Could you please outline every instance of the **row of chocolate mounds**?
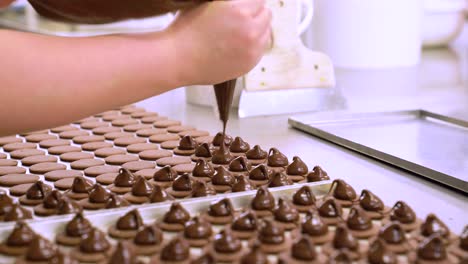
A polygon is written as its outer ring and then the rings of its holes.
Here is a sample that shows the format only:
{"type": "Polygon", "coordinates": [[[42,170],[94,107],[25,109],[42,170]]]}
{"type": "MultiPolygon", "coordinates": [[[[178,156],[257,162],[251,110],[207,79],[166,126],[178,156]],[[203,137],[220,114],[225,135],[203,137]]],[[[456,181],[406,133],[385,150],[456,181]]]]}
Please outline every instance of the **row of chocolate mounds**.
{"type": "MultiPolygon", "coordinates": [[[[151,258],[150,263],[217,263],[221,262],[240,263],[268,263],[267,254],[278,255],[278,263],[349,263],[353,262],[384,263],[399,263],[398,258],[404,257],[408,263],[461,263],[468,260],[468,226],[458,238],[435,214],[428,215],[424,221],[417,218],[413,210],[405,202],[399,201],[391,208],[387,208],[377,196],[368,190],[363,190],[358,198],[353,188],[341,180],[335,180],[327,196],[317,198],[307,185],[294,192],[292,199],[281,198],[277,199],[264,187],[260,188],[245,209],[236,212],[229,197],[211,203],[206,211],[193,216],[179,203],[174,202],[161,219],[145,224],[138,210],[134,209],[119,218],[104,232],[94,227],[88,219],[79,212],[67,223],[63,231],[54,235],[58,245],[73,248],[69,257],[82,262],[136,263],[136,256],[147,256],[151,258]],[[202,256],[198,258],[191,256],[190,248],[202,248],[202,256]],[[120,241],[115,248],[106,236],[106,232],[113,239],[120,241]],[[165,239],[165,231],[176,235],[171,239],[165,239]],[[222,230],[215,234],[213,226],[219,226],[222,230]]],[[[54,244],[35,234],[25,223],[20,221],[0,247],[2,253],[35,263],[63,256],[54,244]]]]}

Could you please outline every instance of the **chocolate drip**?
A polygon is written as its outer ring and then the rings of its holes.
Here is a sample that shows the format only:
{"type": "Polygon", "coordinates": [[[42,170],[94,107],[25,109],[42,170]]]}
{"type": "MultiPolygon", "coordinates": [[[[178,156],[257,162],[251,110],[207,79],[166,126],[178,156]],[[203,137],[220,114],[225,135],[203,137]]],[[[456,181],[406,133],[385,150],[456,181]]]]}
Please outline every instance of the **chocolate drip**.
{"type": "Polygon", "coordinates": [[[202,159],[197,161],[195,166],[192,172],[192,175],[195,177],[207,177],[211,178],[214,175],[215,171],[215,170],[211,164],[202,159]]]}
{"type": "Polygon", "coordinates": [[[175,180],[175,179],[177,176],[177,172],[170,166],[164,166],[164,167],[157,171],[153,174],[153,180],[159,182],[167,182],[175,180]]]}
{"type": "Polygon", "coordinates": [[[1,191],[0,194],[0,215],[3,215],[10,210],[13,204],[13,199],[5,192],[1,191]]]}
{"type": "Polygon", "coordinates": [[[237,252],[241,249],[242,245],[240,240],[233,236],[232,232],[229,228],[225,228],[225,229],[216,234],[214,239],[213,244],[215,251],[223,253],[232,253],[237,252]]]}
{"type": "Polygon", "coordinates": [[[259,234],[258,238],[262,243],[269,244],[280,244],[284,242],[285,240],[284,231],[285,230],[271,220],[265,220],[259,232],[259,234]]]}
{"type": "Polygon", "coordinates": [[[353,206],[350,210],[348,217],[346,222],[348,227],[352,230],[360,230],[358,231],[368,230],[372,228],[372,223],[371,219],[364,210],[356,206],[353,206]]]}
{"type": "Polygon", "coordinates": [[[110,244],[106,238],[104,233],[95,228],[94,228],[89,232],[87,233],[81,241],[79,246],[81,251],[85,253],[99,253],[107,251],[110,247],[110,244]]]}
{"type": "Polygon", "coordinates": [[[174,197],[173,197],[164,190],[161,186],[155,185],[153,188],[153,190],[149,197],[150,201],[150,203],[154,203],[163,202],[169,200],[174,200],[174,197]]]}
{"type": "Polygon", "coordinates": [[[268,153],[262,149],[259,145],[255,145],[253,148],[246,152],[246,157],[249,159],[255,160],[259,160],[266,159],[268,155],[268,153]]]}
{"type": "Polygon", "coordinates": [[[269,180],[269,171],[265,164],[260,164],[252,169],[249,173],[249,179],[259,181],[269,180]]]}
{"type": "Polygon", "coordinates": [[[273,196],[268,190],[266,187],[260,187],[257,191],[256,196],[252,199],[251,203],[251,207],[255,210],[271,210],[274,208],[275,204],[275,200],[273,196]]]}
{"type": "Polygon", "coordinates": [[[446,225],[446,224],[441,221],[437,216],[433,214],[429,214],[424,222],[421,226],[421,233],[422,235],[427,237],[435,233],[439,233],[442,237],[446,238],[450,235],[450,231],[446,225]]]}
{"type": "Polygon", "coordinates": [[[299,158],[301,157],[294,156],[293,158],[293,162],[290,164],[288,166],[286,170],[288,175],[306,175],[308,172],[308,168],[306,164],[299,158]]]}
{"type": "Polygon", "coordinates": [[[36,235],[32,229],[25,223],[22,221],[18,221],[10,234],[7,238],[6,241],[6,245],[13,247],[23,247],[28,246],[36,235]]]}
{"type": "Polygon", "coordinates": [[[143,225],[143,221],[140,214],[137,209],[135,209],[128,212],[123,216],[118,219],[116,225],[117,229],[122,230],[137,230],[143,225]]]}
{"type": "Polygon", "coordinates": [[[10,210],[4,215],[4,219],[3,219],[5,222],[21,220],[27,219],[31,219],[32,217],[32,215],[30,211],[23,207],[18,204],[13,204],[10,210]]]}
{"type": "Polygon", "coordinates": [[[307,181],[310,182],[315,182],[327,180],[331,180],[330,179],[327,173],[319,166],[315,166],[311,172],[307,174],[307,181]]]}
{"type": "Polygon", "coordinates": [[[318,209],[320,216],[325,217],[339,217],[342,215],[342,211],[341,207],[333,198],[329,197],[322,203],[318,209]]]}
{"type": "Polygon", "coordinates": [[[310,210],[306,214],[304,221],[302,223],[301,228],[301,232],[305,234],[307,234],[311,236],[320,236],[324,235],[328,233],[328,225],[324,222],[323,221],[318,213],[318,212],[310,210]]]}
{"type": "Polygon", "coordinates": [[[191,262],[191,264],[216,264],[216,261],[214,257],[208,252],[207,252],[191,262]]]}
{"type": "Polygon", "coordinates": [[[187,135],[187,136],[182,137],[179,143],[179,144],[178,148],[181,150],[195,150],[197,146],[197,144],[191,136],[187,135]]]}
{"type": "Polygon", "coordinates": [[[306,206],[314,205],[316,201],[316,199],[313,193],[310,188],[311,187],[305,186],[304,186],[297,190],[293,196],[293,202],[295,205],[306,206]]]}
{"type": "Polygon", "coordinates": [[[227,123],[229,117],[230,109],[232,105],[236,83],[236,78],[219,84],[214,84],[214,90],[217,103],[218,107],[219,115],[220,120],[223,122],[223,135],[225,135],[227,123]]]}
{"type": "Polygon", "coordinates": [[[232,186],[232,192],[239,192],[253,190],[254,188],[251,184],[247,177],[243,175],[240,175],[235,177],[235,181],[233,185],[232,186]]]}
{"type": "Polygon", "coordinates": [[[47,194],[52,190],[51,186],[45,184],[41,181],[39,181],[35,183],[27,190],[26,194],[26,198],[33,200],[40,200],[44,199],[47,194]]]}
{"type": "Polygon", "coordinates": [[[233,158],[233,157],[230,152],[228,147],[224,144],[222,144],[219,148],[213,152],[212,161],[213,165],[214,164],[226,165],[230,163],[233,158]]]}
{"type": "Polygon", "coordinates": [[[120,241],[119,241],[115,250],[110,259],[108,263],[111,264],[136,264],[138,263],[136,259],[136,257],[128,242],[120,241]]]}
{"type": "Polygon", "coordinates": [[[187,260],[190,256],[190,246],[188,242],[184,239],[178,236],[174,238],[163,248],[160,256],[161,260],[168,261],[182,261],[187,260]]]}
{"type": "Polygon", "coordinates": [[[277,149],[276,148],[272,148],[269,150],[268,157],[268,163],[267,161],[268,166],[275,167],[284,167],[288,166],[289,162],[286,156],[277,149]]]}
{"type": "Polygon", "coordinates": [[[55,257],[57,253],[57,248],[49,241],[42,237],[38,235],[36,235],[31,242],[26,253],[26,259],[30,261],[37,262],[44,261],[49,261],[55,257]]]}
{"type": "Polygon", "coordinates": [[[393,253],[386,248],[385,244],[382,240],[378,239],[371,243],[368,254],[368,258],[367,258],[370,264],[395,264],[397,263],[397,259],[394,253],[393,253]]]}
{"type": "Polygon", "coordinates": [[[357,251],[359,246],[358,242],[356,239],[347,228],[343,225],[338,225],[335,231],[335,235],[333,241],[333,245],[335,249],[347,249],[353,251],[357,251]]]}
{"type": "Polygon", "coordinates": [[[230,147],[230,151],[236,153],[245,153],[250,150],[250,145],[246,142],[240,137],[235,137],[234,141],[231,143],[230,147]]]}
{"type": "Polygon", "coordinates": [[[242,231],[255,231],[257,228],[257,219],[254,213],[250,211],[245,211],[235,218],[231,226],[233,230],[242,231]]]}
{"type": "Polygon", "coordinates": [[[132,187],[135,181],[135,177],[128,169],[122,168],[119,171],[119,173],[114,180],[114,185],[118,187],[132,187]]]}
{"type": "Polygon", "coordinates": [[[302,236],[300,239],[293,243],[291,250],[291,254],[293,258],[304,261],[311,261],[316,259],[317,255],[314,244],[311,238],[306,236],[302,236]]]}
{"type": "Polygon", "coordinates": [[[418,247],[417,252],[418,258],[425,260],[443,260],[447,259],[447,254],[443,239],[442,238],[437,232],[424,240],[418,247]]]}
{"type": "Polygon", "coordinates": [[[130,203],[126,200],[119,196],[119,195],[113,193],[111,194],[110,195],[108,200],[107,200],[105,208],[107,209],[114,208],[125,207],[130,205],[130,203]]]}
{"type": "Polygon", "coordinates": [[[282,199],[284,198],[279,198],[277,207],[274,211],[274,216],[275,220],[282,222],[288,222],[286,223],[297,222],[299,219],[299,213],[296,208],[292,206],[292,205],[289,201],[282,199]]]}
{"type": "Polygon", "coordinates": [[[82,211],[82,207],[75,201],[71,199],[66,196],[63,196],[61,200],[59,202],[57,209],[57,214],[60,215],[77,213],[82,211]]]}
{"type": "Polygon", "coordinates": [[[229,166],[229,170],[235,172],[247,172],[249,168],[249,165],[247,159],[244,157],[240,156],[235,158],[230,162],[229,166]]]}
{"type": "Polygon", "coordinates": [[[199,181],[194,181],[193,185],[192,186],[192,197],[203,197],[212,195],[216,195],[216,191],[215,190],[212,186],[207,184],[207,183],[199,181]]]}
{"type": "Polygon", "coordinates": [[[467,251],[468,251],[468,226],[465,226],[465,227],[461,235],[460,236],[459,247],[464,250],[467,251]]]}
{"type": "Polygon", "coordinates": [[[182,207],[179,203],[175,202],[171,204],[171,206],[169,211],[165,214],[163,220],[165,223],[174,224],[184,224],[190,219],[190,215],[186,209],[182,207]]]}
{"type": "Polygon", "coordinates": [[[206,143],[204,143],[200,145],[195,149],[195,156],[198,157],[207,158],[211,158],[212,156],[210,148],[208,144],[206,143]]]}
{"type": "Polygon", "coordinates": [[[411,207],[409,207],[406,203],[402,201],[398,201],[393,207],[390,213],[390,219],[393,221],[398,221],[401,223],[412,223],[416,221],[416,216],[414,212],[411,207]]]}
{"type": "Polygon", "coordinates": [[[361,193],[359,200],[359,203],[362,208],[367,211],[376,212],[381,212],[383,211],[385,206],[381,199],[370,191],[368,190],[363,190],[361,193]]]}
{"type": "Polygon", "coordinates": [[[81,237],[84,235],[88,234],[92,229],[93,228],[91,223],[85,218],[81,212],[75,215],[73,219],[66,224],[65,228],[65,232],[67,236],[74,237],[81,237]]]}
{"type": "Polygon", "coordinates": [[[186,238],[197,239],[205,239],[209,238],[212,234],[212,231],[211,224],[202,218],[201,218],[197,216],[195,217],[194,217],[189,221],[185,224],[184,235],[186,238]]]}
{"type": "Polygon", "coordinates": [[[399,223],[400,222],[390,222],[380,229],[379,233],[379,237],[383,239],[386,243],[391,244],[400,244],[406,241],[405,231],[403,229],[399,223]]]}
{"type": "Polygon", "coordinates": [[[148,182],[145,178],[141,176],[137,176],[135,180],[135,182],[131,190],[132,194],[136,196],[145,197],[143,196],[148,196],[152,193],[153,189],[153,185],[148,182]]]}
{"type": "Polygon", "coordinates": [[[62,198],[62,194],[57,190],[54,190],[47,194],[43,201],[43,206],[46,208],[51,209],[55,209],[58,207],[59,203],[62,198]]]}
{"type": "Polygon", "coordinates": [[[110,195],[109,191],[100,185],[101,184],[96,183],[92,188],[89,193],[89,201],[92,203],[107,203],[105,202],[109,199],[110,195]]]}
{"type": "Polygon", "coordinates": [[[219,217],[229,216],[233,215],[234,211],[233,205],[232,204],[229,198],[225,198],[218,201],[211,203],[208,209],[208,213],[210,216],[219,217]]]}
{"type": "Polygon", "coordinates": [[[281,172],[277,172],[273,174],[268,185],[268,187],[279,187],[283,186],[292,185],[293,183],[288,177],[285,173],[281,172]]]}
{"type": "Polygon", "coordinates": [[[251,251],[243,256],[240,261],[241,264],[268,264],[269,262],[266,254],[262,252],[261,248],[259,243],[254,243],[251,249],[251,251]]]}
{"type": "Polygon", "coordinates": [[[192,191],[192,181],[190,178],[189,174],[185,174],[178,176],[174,181],[172,186],[173,190],[178,191],[192,191]]]}
{"type": "Polygon", "coordinates": [[[163,234],[161,230],[155,225],[149,225],[147,226],[143,226],[137,233],[133,241],[137,245],[158,245],[162,243],[163,239],[163,234]]]}
{"type": "Polygon", "coordinates": [[[232,186],[232,185],[234,182],[234,178],[232,174],[223,167],[221,165],[214,170],[216,171],[213,177],[212,176],[212,181],[213,185],[223,185],[232,186]]]}
{"type": "Polygon", "coordinates": [[[232,138],[231,136],[224,134],[222,133],[224,132],[218,132],[215,136],[212,142],[213,146],[220,147],[224,139],[224,145],[229,145],[231,144],[233,139],[232,138]]]}
{"type": "Polygon", "coordinates": [[[343,180],[339,179],[333,181],[330,190],[335,198],[341,200],[352,201],[356,200],[357,195],[356,194],[355,190],[347,183],[343,180]]]}

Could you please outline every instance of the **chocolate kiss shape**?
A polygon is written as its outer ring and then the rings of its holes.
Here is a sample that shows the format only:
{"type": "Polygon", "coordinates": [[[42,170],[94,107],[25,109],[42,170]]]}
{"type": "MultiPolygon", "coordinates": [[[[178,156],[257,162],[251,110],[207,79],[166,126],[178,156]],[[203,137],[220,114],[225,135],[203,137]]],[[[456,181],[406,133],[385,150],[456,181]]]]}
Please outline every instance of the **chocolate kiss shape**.
{"type": "Polygon", "coordinates": [[[332,253],[330,257],[329,264],[350,264],[352,263],[352,259],[350,253],[350,251],[346,249],[342,249],[344,250],[338,250],[332,253]]]}
{"type": "Polygon", "coordinates": [[[207,177],[211,178],[214,175],[215,171],[215,170],[211,164],[202,159],[201,159],[197,161],[195,166],[192,172],[192,175],[195,177],[207,177]]]}
{"type": "Polygon", "coordinates": [[[293,158],[293,162],[290,164],[288,166],[286,170],[287,174],[290,175],[306,175],[308,172],[308,168],[306,164],[298,156],[294,156],[293,158]]]}
{"type": "Polygon", "coordinates": [[[114,180],[114,185],[118,187],[132,187],[135,181],[135,177],[129,170],[125,168],[121,168],[119,171],[119,173],[114,180]]]}
{"type": "Polygon", "coordinates": [[[246,156],[248,159],[255,160],[259,160],[266,159],[268,155],[268,153],[262,149],[259,145],[255,145],[253,148],[246,152],[246,156]]]}
{"type": "Polygon", "coordinates": [[[191,262],[191,264],[216,264],[216,260],[215,259],[212,255],[211,253],[207,252],[205,253],[196,259],[191,262]]]}
{"type": "Polygon", "coordinates": [[[32,261],[48,261],[55,257],[57,253],[57,248],[49,241],[42,237],[38,235],[36,235],[31,242],[31,243],[28,248],[26,254],[26,259],[32,261]]]}
{"type": "Polygon", "coordinates": [[[163,221],[166,223],[173,224],[171,223],[178,224],[184,224],[190,219],[190,215],[186,209],[182,207],[179,203],[175,202],[171,204],[171,206],[169,211],[164,215],[163,221]]]}
{"type": "Polygon", "coordinates": [[[59,202],[57,209],[57,214],[59,215],[70,214],[80,212],[82,211],[82,207],[75,201],[71,199],[66,196],[63,196],[61,200],[59,202]]]}
{"type": "Polygon", "coordinates": [[[111,193],[108,200],[107,200],[105,208],[107,209],[123,207],[131,205],[130,204],[128,201],[116,194],[112,193],[112,195],[111,193]]]}
{"type": "Polygon", "coordinates": [[[198,181],[194,181],[193,185],[192,186],[192,197],[203,197],[212,195],[216,195],[216,191],[215,190],[212,186],[208,185],[204,182],[198,181]]]}
{"type": "Polygon", "coordinates": [[[232,186],[232,185],[234,182],[234,178],[231,173],[221,166],[220,166],[215,169],[216,171],[213,177],[212,178],[212,184],[215,185],[225,185],[232,186]]]}
{"type": "Polygon", "coordinates": [[[152,193],[153,189],[153,185],[148,182],[145,178],[141,176],[137,176],[135,180],[135,182],[131,190],[132,194],[136,196],[148,196],[152,193]]]}
{"type": "Polygon", "coordinates": [[[211,224],[205,220],[197,216],[196,216],[186,223],[185,226],[184,233],[185,237],[193,239],[205,239],[210,237],[212,233],[212,231],[211,224]]]}
{"type": "Polygon", "coordinates": [[[221,146],[224,138],[224,144],[229,145],[232,143],[232,137],[228,135],[224,135],[222,132],[218,132],[215,136],[212,142],[213,146],[217,146],[217,147],[221,146]]]}
{"type": "Polygon", "coordinates": [[[169,200],[171,200],[175,199],[164,190],[161,186],[155,185],[153,188],[153,190],[149,198],[150,199],[150,203],[154,203],[163,202],[169,200]]]}
{"type": "Polygon", "coordinates": [[[18,221],[10,234],[7,238],[6,241],[6,245],[13,247],[21,247],[28,246],[36,235],[32,229],[25,223],[22,221],[18,221]]]}
{"type": "Polygon", "coordinates": [[[278,202],[278,206],[274,211],[274,216],[275,220],[282,222],[295,222],[299,220],[299,214],[298,210],[294,207],[292,205],[289,201],[282,199],[284,198],[279,198],[278,202]]]}
{"type": "Polygon", "coordinates": [[[118,264],[134,264],[138,263],[134,254],[130,247],[129,242],[119,241],[116,248],[114,252],[110,258],[109,263],[118,264]]]}
{"type": "Polygon", "coordinates": [[[172,167],[167,165],[162,168],[154,173],[153,175],[153,179],[154,181],[165,182],[172,181],[177,177],[177,173],[172,167]]]}
{"type": "Polygon", "coordinates": [[[223,144],[218,149],[213,152],[212,160],[211,160],[213,164],[218,164],[225,165],[230,163],[233,158],[227,146],[223,144]]]}
{"type": "Polygon", "coordinates": [[[192,150],[196,149],[197,145],[197,144],[191,136],[187,135],[187,136],[182,137],[180,141],[179,140],[179,144],[178,148],[181,150],[192,150]]]}
{"type": "Polygon", "coordinates": [[[338,225],[335,231],[335,235],[333,239],[333,245],[335,249],[348,249],[352,251],[356,251],[357,250],[359,245],[357,240],[356,239],[347,228],[343,225],[338,225]]]}
{"type": "Polygon", "coordinates": [[[50,192],[52,188],[48,185],[45,184],[41,181],[39,181],[35,183],[27,190],[26,195],[26,197],[29,199],[37,200],[44,199],[46,195],[50,192]]]}
{"type": "Polygon", "coordinates": [[[460,234],[460,239],[459,246],[460,248],[466,251],[468,251],[468,226],[465,226],[465,227],[461,235],[460,234]]]}
{"type": "Polygon", "coordinates": [[[46,208],[51,209],[55,209],[57,208],[59,203],[62,198],[62,194],[57,190],[54,190],[47,194],[43,201],[43,206],[46,208]]]}
{"type": "Polygon", "coordinates": [[[123,216],[119,218],[116,224],[117,229],[122,230],[138,230],[139,227],[143,225],[143,221],[139,212],[137,209],[135,209],[128,212],[123,216]]]}
{"type": "Polygon", "coordinates": [[[10,221],[15,221],[25,219],[31,219],[32,217],[32,215],[30,211],[23,207],[18,204],[13,204],[10,210],[4,215],[4,219],[3,219],[5,222],[10,221]]]}
{"type": "Polygon", "coordinates": [[[327,173],[319,166],[315,166],[311,172],[307,174],[307,181],[310,182],[315,182],[327,180],[331,180],[330,179],[327,173]]]}
{"type": "Polygon", "coordinates": [[[304,221],[302,223],[301,228],[302,232],[311,236],[320,236],[324,235],[328,233],[328,225],[324,222],[323,221],[319,215],[318,212],[310,210],[306,214],[304,221]]]}
{"type": "Polygon", "coordinates": [[[353,206],[350,210],[347,220],[347,227],[353,230],[360,230],[358,231],[368,230],[372,228],[372,223],[371,219],[364,210],[356,206],[353,206]]]}
{"type": "Polygon", "coordinates": [[[187,260],[190,256],[190,246],[188,242],[184,239],[178,236],[174,238],[163,248],[160,256],[161,260],[168,261],[182,261],[187,260]]]}
{"type": "Polygon", "coordinates": [[[342,211],[341,207],[333,198],[329,197],[322,203],[318,209],[320,216],[325,217],[338,217],[342,215],[342,211]]]}
{"type": "Polygon", "coordinates": [[[235,137],[234,141],[232,142],[230,146],[230,150],[231,152],[240,153],[244,153],[250,150],[250,145],[246,142],[240,137],[235,137]]]}
{"type": "Polygon", "coordinates": [[[81,251],[85,253],[99,253],[107,251],[110,247],[110,244],[106,238],[105,234],[94,227],[89,233],[87,233],[81,241],[79,246],[81,251]]]}
{"type": "Polygon", "coordinates": [[[268,166],[275,167],[286,167],[289,163],[289,162],[286,156],[277,149],[276,148],[272,148],[269,150],[268,157],[268,163],[267,161],[268,166]]]}
{"type": "Polygon", "coordinates": [[[450,232],[448,228],[445,223],[442,222],[437,216],[433,214],[429,214],[426,218],[425,222],[421,224],[421,233],[422,235],[427,237],[435,233],[439,233],[442,237],[446,238],[449,236],[450,232]]]}
{"type": "Polygon", "coordinates": [[[405,231],[404,231],[399,223],[400,222],[390,222],[380,229],[379,233],[379,237],[383,239],[386,243],[391,244],[400,244],[406,241],[405,231]]]}
{"type": "Polygon", "coordinates": [[[291,254],[293,258],[306,261],[310,261],[314,260],[318,256],[317,255],[314,244],[311,238],[306,236],[302,236],[299,240],[293,243],[291,250],[291,254]]]}
{"type": "Polygon", "coordinates": [[[381,199],[370,191],[368,190],[363,190],[361,193],[359,200],[359,203],[362,208],[367,211],[378,212],[380,212],[384,210],[384,204],[381,199]]]}
{"type": "Polygon", "coordinates": [[[241,249],[242,245],[240,240],[233,236],[232,232],[229,228],[225,228],[225,229],[219,232],[215,237],[213,243],[215,251],[223,253],[232,253],[237,252],[241,249]]]}
{"type": "Polygon", "coordinates": [[[249,179],[254,180],[260,181],[269,180],[269,174],[268,169],[265,164],[260,164],[252,169],[249,173],[249,179]]]}
{"type": "Polygon", "coordinates": [[[311,187],[305,186],[304,186],[297,190],[293,196],[293,203],[297,205],[304,206],[314,205],[316,200],[316,199],[313,193],[310,188],[311,187]]]}
{"type": "Polygon", "coordinates": [[[233,185],[232,186],[232,192],[239,192],[253,190],[254,188],[249,181],[246,176],[242,175],[237,175],[239,176],[235,176],[235,181],[233,185]]]}
{"type": "Polygon", "coordinates": [[[418,258],[426,260],[443,260],[447,258],[447,254],[443,239],[442,238],[437,232],[429,237],[423,240],[423,241],[418,247],[417,252],[418,258]]]}
{"type": "Polygon", "coordinates": [[[378,239],[371,243],[368,254],[368,260],[370,264],[395,264],[397,263],[397,259],[394,253],[393,253],[386,248],[385,244],[382,240],[378,239]]]}
{"type": "Polygon", "coordinates": [[[10,210],[10,209],[13,204],[13,199],[5,192],[1,191],[0,194],[0,215],[2,215],[6,213],[6,212],[10,210]]]}
{"type": "Polygon", "coordinates": [[[264,220],[263,224],[260,230],[258,239],[263,243],[270,244],[279,244],[283,243],[285,238],[284,235],[284,229],[277,225],[274,221],[270,220],[266,219],[268,220],[264,220]]]}
{"type": "Polygon", "coordinates": [[[248,162],[245,157],[240,156],[235,158],[230,162],[229,166],[229,170],[235,172],[244,172],[248,171],[248,162]]]}
{"type": "Polygon", "coordinates": [[[155,225],[150,225],[148,226],[143,226],[137,233],[134,239],[134,243],[138,245],[160,245],[163,240],[163,234],[161,230],[155,225]]]}
{"type": "Polygon", "coordinates": [[[262,186],[257,191],[255,196],[252,200],[251,203],[251,207],[255,210],[271,210],[274,208],[275,204],[275,200],[273,196],[266,187],[262,186]]]}
{"type": "Polygon", "coordinates": [[[257,229],[257,219],[254,213],[250,211],[245,211],[235,218],[231,226],[233,230],[242,231],[253,231],[257,229]]]}
{"type": "Polygon", "coordinates": [[[206,143],[204,143],[200,145],[195,149],[195,155],[196,157],[211,158],[212,156],[210,148],[208,144],[206,143]]]}
{"type": "Polygon", "coordinates": [[[88,233],[93,229],[92,225],[89,221],[89,220],[85,218],[81,212],[78,212],[71,221],[66,224],[65,231],[68,236],[75,237],[80,237],[88,233]]]}
{"type": "Polygon", "coordinates": [[[241,258],[240,264],[267,264],[269,263],[267,255],[262,251],[260,247],[260,243],[257,242],[253,244],[253,245],[250,252],[245,255],[241,258]]]}
{"type": "Polygon", "coordinates": [[[92,188],[89,193],[89,201],[92,203],[105,203],[108,199],[110,196],[109,191],[100,185],[101,184],[96,183],[92,188]]]}
{"type": "Polygon", "coordinates": [[[342,200],[351,201],[355,200],[357,195],[353,188],[343,180],[339,179],[333,181],[330,190],[335,198],[338,199],[342,200]]]}
{"type": "Polygon", "coordinates": [[[390,213],[390,219],[393,221],[398,221],[401,223],[411,223],[415,222],[416,218],[416,216],[413,210],[406,203],[402,201],[398,201],[393,207],[390,213]]]}
{"type": "Polygon", "coordinates": [[[71,188],[72,192],[77,193],[88,193],[89,189],[92,187],[92,183],[84,178],[85,177],[75,177],[72,184],[71,188]]]}
{"type": "Polygon", "coordinates": [[[268,185],[268,187],[278,187],[290,185],[294,184],[292,182],[285,173],[281,172],[277,172],[273,174],[268,185]]]}
{"type": "Polygon", "coordinates": [[[192,191],[192,181],[190,178],[189,174],[185,174],[178,176],[174,181],[172,185],[173,190],[178,191],[192,191]]]}
{"type": "Polygon", "coordinates": [[[218,201],[211,203],[208,209],[208,214],[215,217],[231,216],[234,212],[234,209],[232,204],[229,198],[225,198],[218,201]]]}

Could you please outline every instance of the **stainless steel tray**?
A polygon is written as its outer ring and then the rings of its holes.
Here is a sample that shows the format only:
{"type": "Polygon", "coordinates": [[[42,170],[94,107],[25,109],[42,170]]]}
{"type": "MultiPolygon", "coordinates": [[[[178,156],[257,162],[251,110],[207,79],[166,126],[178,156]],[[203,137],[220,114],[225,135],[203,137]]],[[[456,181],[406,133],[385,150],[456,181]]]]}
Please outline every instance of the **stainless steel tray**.
{"type": "Polygon", "coordinates": [[[318,137],[379,160],[409,171],[467,194],[468,190],[468,121],[453,118],[423,110],[410,110],[404,111],[377,113],[348,113],[334,112],[300,115],[289,118],[289,124],[293,127],[318,137]]]}

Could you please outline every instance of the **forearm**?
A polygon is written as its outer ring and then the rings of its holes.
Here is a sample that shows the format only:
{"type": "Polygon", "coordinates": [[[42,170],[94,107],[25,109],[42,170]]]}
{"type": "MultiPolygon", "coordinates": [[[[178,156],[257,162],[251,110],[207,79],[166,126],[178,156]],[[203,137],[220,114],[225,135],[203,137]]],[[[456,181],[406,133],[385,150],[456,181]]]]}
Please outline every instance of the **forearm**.
{"type": "Polygon", "coordinates": [[[33,34],[0,30],[0,96],[2,102],[0,106],[0,119],[4,125],[0,126],[0,136],[24,131],[39,129],[67,123],[90,115],[159,94],[184,84],[178,73],[177,60],[172,41],[165,33],[154,33],[150,35],[118,35],[76,39],[46,36],[33,34]]]}

